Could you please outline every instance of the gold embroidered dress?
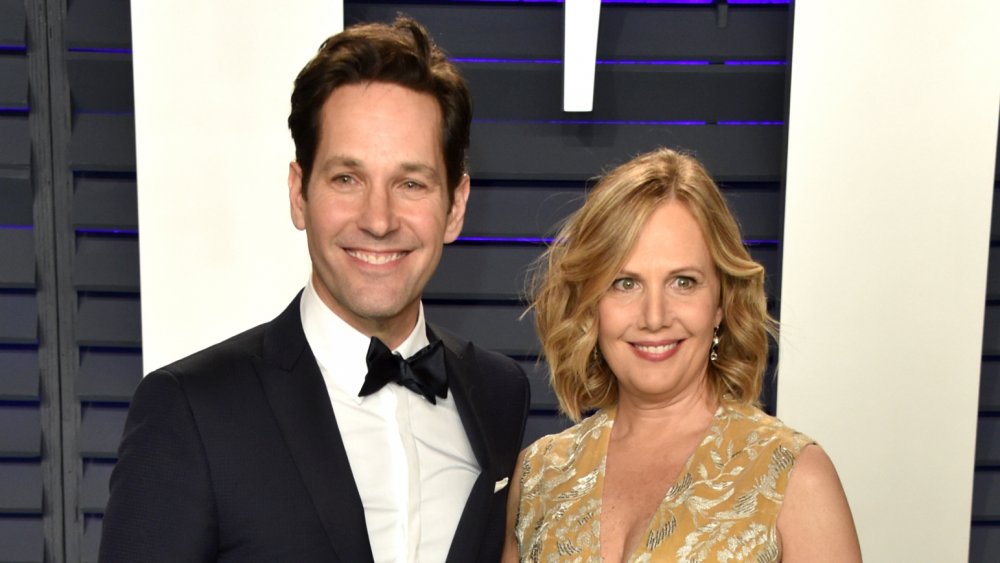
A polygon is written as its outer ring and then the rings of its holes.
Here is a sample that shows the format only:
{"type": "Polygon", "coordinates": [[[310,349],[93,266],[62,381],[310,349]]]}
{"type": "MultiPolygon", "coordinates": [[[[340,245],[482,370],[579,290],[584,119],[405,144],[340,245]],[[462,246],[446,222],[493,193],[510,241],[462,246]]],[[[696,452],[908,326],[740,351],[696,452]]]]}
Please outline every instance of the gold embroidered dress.
{"type": "MultiPolygon", "coordinates": [[[[796,456],[811,440],[755,407],[727,404],[718,407],[710,428],[659,505],[630,561],[726,562],[745,561],[760,563],[780,560],[781,551],[776,526],[777,517],[796,456]]],[[[521,496],[515,530],[522,562],[600,562],[600,518],[606,454],[616,408],[601,410],[560,434],[545,436],[528,447],[521,470],[521,496]]]]}

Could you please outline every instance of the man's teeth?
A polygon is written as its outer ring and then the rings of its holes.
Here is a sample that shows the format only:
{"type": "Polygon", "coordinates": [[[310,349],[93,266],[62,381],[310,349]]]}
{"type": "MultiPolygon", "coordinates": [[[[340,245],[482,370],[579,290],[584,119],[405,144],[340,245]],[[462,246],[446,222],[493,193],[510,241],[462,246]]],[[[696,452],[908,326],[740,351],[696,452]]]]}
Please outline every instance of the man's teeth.
{"type": "Polygon", "coordinates": [[[673,349],[677,346],[677,342],[669,344],[652,346],[636,344],[635,347],[643,352],[655,354],[661,354],[673,349]]]}
{"type": "Polygon", "coordinates": [[[374,253],[354,251],[348,251],[347,253],[353,257],[369,264],[378,265],[386,264],[399,259],[403,257],[405,253],[400,252],[392,253],[374,253]]]}

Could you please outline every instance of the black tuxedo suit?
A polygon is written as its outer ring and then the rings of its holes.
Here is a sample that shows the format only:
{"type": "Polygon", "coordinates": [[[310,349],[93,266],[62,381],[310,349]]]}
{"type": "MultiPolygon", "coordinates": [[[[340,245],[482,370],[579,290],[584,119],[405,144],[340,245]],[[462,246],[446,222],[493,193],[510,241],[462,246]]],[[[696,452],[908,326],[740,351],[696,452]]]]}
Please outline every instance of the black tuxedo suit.
{"type": "MultiPolygon", "coordinates": [[[[117,464],[111,477],[111,496],[104,519],[100,559],[103,563],[224,561],[255,562],[370,562],[372,558],[361,502],[321,373],[302,330],[298,297],[278,318],[150,374],[139,385],[129,412],[117,464]]],[[[428,328],[443,341],[451,391],[481,472],[471,491],[449,552],[448,562],[498,561],[503,541],[508,486],[494,493],[496,483],[512,476],[528,410],[528,384],[522,370],[509,358],[477,347],[433,326],[428,328]]]]}

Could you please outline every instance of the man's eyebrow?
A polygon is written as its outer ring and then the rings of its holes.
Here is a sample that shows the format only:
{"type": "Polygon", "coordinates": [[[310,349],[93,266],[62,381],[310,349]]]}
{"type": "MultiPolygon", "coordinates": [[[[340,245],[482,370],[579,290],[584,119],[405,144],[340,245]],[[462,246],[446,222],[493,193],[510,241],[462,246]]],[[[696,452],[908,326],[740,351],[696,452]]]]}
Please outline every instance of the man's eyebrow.
{"type": "Polygon", "coordinates": [[[341,166],[349,168],[357,168],[361,167],[361,161],[355,158],[341,155],[335,155],[328,158],[324,159],[320,166],[321,171],[327,172],[335,167],[341,166]]]}
{"type": "MultiPolygon", "coordinates": [[[[327,172],[331,169],[336,167],[357,168],[363,168],[362,160],[344,155],[334,155],[322,161],[319,167],[323,172],[327,172]]],[[[437,167],[419,162],[404,162],[399,165],[399,169],[405,173],[418,173],[427,175],[432,177],[437,176],[438,172],[437,167]]]]}
{"type": "Polygon", "coordinates": [[[410,172],[421,173],[432,177],[437,176],[438,170],[433,166],[417,162],[405,162],[400,165],[400,169],[404,172],[410,172]]]}

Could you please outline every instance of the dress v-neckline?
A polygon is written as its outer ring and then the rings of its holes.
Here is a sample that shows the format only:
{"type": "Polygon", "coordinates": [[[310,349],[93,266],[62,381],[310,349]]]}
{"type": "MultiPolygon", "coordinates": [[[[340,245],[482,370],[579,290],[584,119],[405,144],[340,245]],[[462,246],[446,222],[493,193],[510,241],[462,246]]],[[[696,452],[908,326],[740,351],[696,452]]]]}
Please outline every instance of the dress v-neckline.
{"type": "MultiPolygon", "coordinates": [[[[702,449],[706,439],[713,434],[726,407],[720,404],[716,409],[710,425],[682,466],[680,471],[661,498],[654,511],[648,518],[639,542],[624,561],[630,562],[643,553],[639,550],[644,544],[643,539],[649,537],[651,527],[656,520],[664,502],[676,494],[679,485],[684,477],[689,474],[692,463],[702,449]]],[[[608,450],[610,439],[617,417],[617,405],[605,409],[605,415],[608,421],[603,424],[603,430],[599,440],[600,450],[603,454],[599,463],[600,471],[597,472],[594,487],[596,494],[596,514],[599,524],[597,539],[594,549],[599,560],[604,561],[601,552],[601,538],[603,531],[603,496],[608,450]]]]}

